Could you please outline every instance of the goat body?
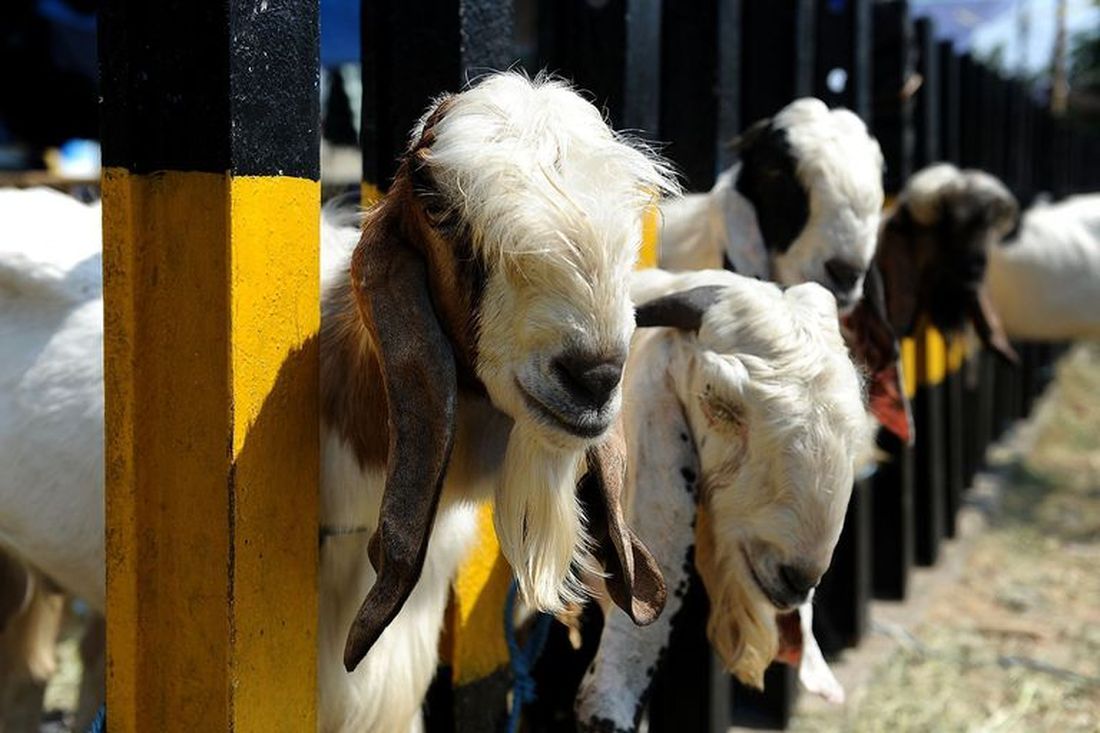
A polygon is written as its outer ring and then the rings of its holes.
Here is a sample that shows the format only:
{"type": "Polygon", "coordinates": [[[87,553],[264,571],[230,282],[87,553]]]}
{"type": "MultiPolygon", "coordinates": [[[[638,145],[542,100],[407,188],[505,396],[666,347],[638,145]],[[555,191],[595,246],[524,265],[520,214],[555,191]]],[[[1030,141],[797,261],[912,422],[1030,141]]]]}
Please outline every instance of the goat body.
{"type": "Polygon", "coordinates": [[[1057,203],[1036,205],[1024,212],[1018,235],[991,250],[985,282],[992,304],[1008,337],[1028,341],[1054,341],[1078,339],[1100,339],[1100,193],[1072,197],[1057,203]]]}

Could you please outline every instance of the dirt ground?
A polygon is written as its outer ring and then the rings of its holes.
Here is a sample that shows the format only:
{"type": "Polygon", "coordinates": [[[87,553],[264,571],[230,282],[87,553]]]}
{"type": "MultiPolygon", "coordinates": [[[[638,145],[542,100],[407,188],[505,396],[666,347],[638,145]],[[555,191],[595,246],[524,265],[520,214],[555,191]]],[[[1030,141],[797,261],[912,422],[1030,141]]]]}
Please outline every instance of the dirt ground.
{"type": "Polygon", "coordinates": [[[1100,731],[1100,346],[1078,346],[1059,362],[1056,380],[1028,420],[993,452],[993,470],[979,481],[962,516],[961,539],[947,544],[944,559],[936,569],[917,572],[910,600],[903,604],[875,603],[869,641],[834,666],[849,695],[846,704],[835,707],[802,694],[792,731],[1100,731]]]}

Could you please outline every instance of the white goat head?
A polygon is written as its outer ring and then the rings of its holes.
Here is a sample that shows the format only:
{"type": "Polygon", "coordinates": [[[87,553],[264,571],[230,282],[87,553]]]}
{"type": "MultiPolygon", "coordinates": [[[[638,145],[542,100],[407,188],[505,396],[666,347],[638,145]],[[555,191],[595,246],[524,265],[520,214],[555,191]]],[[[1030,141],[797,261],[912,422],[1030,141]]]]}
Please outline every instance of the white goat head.
{"type": "MultiPolygon", "coordinates": [[[[879,145],[858,116],[845,109],[829,110],[821,100],[805,97],[789,104],[773,117],[756,122],[735,143],[741,162],[734,187],[751,203],[770,265],[770,279],[786,286],[815,281],[833,292],[842,311],[850,309],[860,298],[864,276],[874,255],[883,199],[882,179],[883,159],[879,145]]],[[[730,249],[744,246],[739,237],[728,242],[730,249]]]]}
{"type": "Polygon", "coordinates": [[[1010,361],[1017,359],[982,288],[989,253],[1016,224],[1020,216],[1017,201],[997,178],[978,170],[961,170],[949,164],[938,164],[924,169],[911,177],[883,224],[876,261],[884,280],[887,314],[897,335],[908,335],[914,330],[918,318],[926,314],[933,325],[944,331],[959,331],[969,318],[985,344],[1010,361]]]}
{"type": "MultiPolygon", "coordinates": [[[[477,456],[504,452],[496,497],[496,530],[528,603],[541,610],[557,610],[581,595],[574,569],[585,562],[587,543],[575,489],[588,449],[601,439],[620,411],[619,383],[633,324],[628,278],[640,241],[642,209],[660,192],[674,189],[665,164],[613,133],[594,107],[560,82],[499,73],[462,93],[438,99],[416,127],[389,192],[366,216],[362,238],[352,257],[350,285],[334,295],[344,317],[331,319],[322,341],[343,341],[352,358],[331,360],[324,376],[326,417],[356,449],[362,464],[386,465],[386,487],[370,555],[379,574],[350,631],[344,663],[353,669],[400,609],[417,581],[452,450],[460,398],[485,399],[514,423],[505,447],[495,444],[472,449],[477,456]],[[384,389],[385,400],[366,398],[384,389]]],[[[645,573],[645,559],[619,558],[619,568],[645,573]]],[[[617,498],[605,496],[607,514],[618,512],[617,498]]],[[[644,608],[658,613],[663,595],[644,608]]],[[[634,540],[624,549],[645,554],[634,540]]]]}
{"type": "Polygon", "coordinates": [[[727,286],[703,285],[661,297],[638,307],[638,326],[672,326],[695,335],[680,342],[683,355],[671,372],[696,449],[701,478],[695,559],[712,603],[707,633],[729,669],[747,683],[761,686],[763,673],[778,651],[777,616],[803,604],[826,570],[843,525],[853,479],[853,454],[868,438],[860,380],[840,334],[834,297],[814,283],[783,290],[773,285],[738,277],[727,286]]]}

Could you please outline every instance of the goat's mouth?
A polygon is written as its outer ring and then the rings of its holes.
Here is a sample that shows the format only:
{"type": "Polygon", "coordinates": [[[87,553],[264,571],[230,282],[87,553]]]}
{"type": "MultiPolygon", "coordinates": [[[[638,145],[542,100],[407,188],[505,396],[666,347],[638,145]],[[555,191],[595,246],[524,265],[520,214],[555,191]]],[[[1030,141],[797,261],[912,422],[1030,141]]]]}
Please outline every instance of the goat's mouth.
{"type": "Polygon", "coordinates": [[[763,581],[750,557],[746,548],[743,545],[741,548],[743,559],[755,584],[768,602],[780,613],[787,613],[797,608],[797,604],[793,604],[789,602],[782,600],[773,588],[763,581]]]}
{"type": "Polygon", "coordinates": [[[516,379],[515,384],[523,398],[526,406],[531,412],[543,422],[572,436],[588,440],[597,438],[604,434],[611,424],[611,418],[600,416],[599,411],[587,409],[580,416],[567,416],[548,404],[524,387],[520,380],[516,379]]]}

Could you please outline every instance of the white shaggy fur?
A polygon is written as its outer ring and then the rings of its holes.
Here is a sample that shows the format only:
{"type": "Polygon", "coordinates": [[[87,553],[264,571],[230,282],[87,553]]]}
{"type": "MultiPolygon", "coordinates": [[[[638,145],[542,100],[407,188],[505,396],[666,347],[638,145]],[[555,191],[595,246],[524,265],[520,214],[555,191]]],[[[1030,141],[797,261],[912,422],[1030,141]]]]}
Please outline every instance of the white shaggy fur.
{"type": "Polygon", "coordinates": [[[985,281],[990,298],[1008,336],[1014,339],[1044,341],[1083,339],[1100,339],[1100,193],[1072,197],[1060,202],[1039,204],[1025,211],[1018,236],[991,250],[985,281]]]}
{"type": "Polygon", "coordinates": [[[596,659],[583,680],[577,704],[581,726],[608,719],[616,729],[631,730],[638,724],[651,669],[658,664],[688,582],[692,557],[704,580],[712,606],[707,632],[727,667],[745,681],[758,686],[777,649],[776,608],[766,597],[746,563],[751,561],[757,577],[772,582],[780,564],[796,564],[817,580],[827,567],[842,526],[853,479],[853,451],[867,437],[860,380],[839,332],[835,300],[823,289],[811,283],[781,291],[779,287],[723,271],[705,271],[679,274],[653,270],[636,273],[631,290],[636,302],[703,285],[720,285],[723,294],[707,311],[697,335],[665,328],[637,332],[626,368],[623,418],[630,461],[626,489],[632,525],[648,542],[671,591],[663,617],[649,627],[634,627],[619,610],[610,609],[596,659]]]}
{"type": "MultiPolygon", "coordinates": [[[[493,76],[463,94],[438,124],[428,161],[443,199],[470,226],[474,248],[490,268],[480,313],[477,372],[496,408],[517,420],[504,463],[505,475],[497,491],[496,527],[502,550],[513,567],[525,598],[539,609],[554,611],[582,598],[572,570],[584,557],[584,533],[573,493],[585,443],[534,417],[526,405],[520,387],[530,394],[551,385],[552,360],[565,344],[592,353],[625,353],[633,325],[627,283],[640,241],[640,211],[657,192],[673,190],[667,166],[612,133],[596,109],[561,82],[541,79],[533,83],[515,74],[493,76]]],[[[620,398],[617,392],[606,409],[616,414],[620,398]]]]}
{"type": "Polygon", "coordinates": [[[805,98],[790,103],[773,118],[773,127],[783,131],[796,161],[797,180],[809,197],[809,218],[797,238],[783,254],[769,250],[760,231],[753,205],[735,188],[741,166],[740,162],[721,174],[710,193],[692,194],[664,203],[660,263],[663,268],[673,270],[720,268],[724,252],[739,274],[771,280],[786,285],[817,281],[853,306],[862,293],[862,276],[850,290],[840,291],[825,269],[825,262],[837,257],[866,271],[873,258],[883,200],[882,175],[883,159],[880,147],[857,116],[844,109],[829,110],[819,99],[805,98]]]}
{"type": "MultiPolygon", "coordinates": [[[[596,110],[560,82],[496,74],[455,98],[436,129],[429,165],[444,204],[463,220],[487,269],[479,322],[477,372],[492,402],[460,397],[454,447],[422,576],[403,609],[352,675],[345,672],[341,661],[344,639],[360,602],[375,580],[365,546],[376,526],[384,478],[383,466],[360,465],[351,447],[333,426],[322,424],[321,522],[355,532],[327,537],[321,551],[319,629],[319,729],[326,731],[404,731],[417,727],[419,706],[436,668],[438,638],[450,582],[474,535],[471,497],[507,496],[498,520],[503,546],[528,599],[538,608],[555,609],[578,595],[570,571],[586,541],[573,495],[577,466],[590,441],[576,438],[527,408],[519,388],[547,397],[563,389],[551,376],[551,360],[566,346],[596,353],[625,353],[634,326],[627,280],[640,243],[642,206],[674,186],[663,163],[611,131],[596,110]],[[524,523],[539,531],[516,535],[524,523]]],[[[100,611],[104,602],[102,316],[99,213],[59,195],[35,192],[44,205],[33,209],[29,199],[0,201],[5,230],[0,255],[0,466],[0,540],[100,611]],[[23,228],[12,225],[18,212],[27,214],[23,228]]],[[[349,255],[359,233],[322,224],[322,254],[326,293],[347,277],[349,255]]],[[[610,424],[619,412],[618,394],[590,422],[610,424]]]]}

